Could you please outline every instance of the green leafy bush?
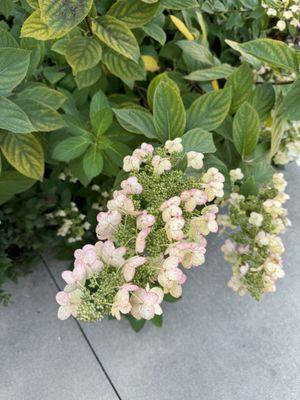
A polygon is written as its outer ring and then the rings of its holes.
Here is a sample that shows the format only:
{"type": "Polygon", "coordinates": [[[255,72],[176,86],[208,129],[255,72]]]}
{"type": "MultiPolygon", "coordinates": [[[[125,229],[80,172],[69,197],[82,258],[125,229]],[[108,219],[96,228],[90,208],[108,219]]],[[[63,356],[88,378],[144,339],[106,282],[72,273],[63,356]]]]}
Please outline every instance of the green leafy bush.
{"type": "MultiPolygon", "coordinates": [[[[300,120],[299,35],[299,12],[293,1],[285,2],[284,9],[273,1],[191,0],[96,0],[92,1],[6,0],[0,3],[0,202],[3,206],[3,225],[15,217],[9,210],[18,209],[16,215],[26,214],[27,201],[44,203],[28,214],[39,216],[43,220],[37,228],[40,236],[47,237],[48,227],[53,236],[65,218],[56,214],[60,210],[71,210],[71,201],[87,216],[87,222],[94,224],[96,209],[91,207],[99,201],[99,193],[90,189],[94,184],[109,191],[121,181],[123,158],[145,141],[159,147],[169,140],[181,137],[185,150],[206,153],[205,168],[216,167],[225,175],[225,194],[230,192],[229,170],[240,167],[245,176],[240,191],[249,196],[262,184],[266,184],[272,175],[272,160],[284,153],[290,124],[300,120]],[[48,194],[46,188],[50,181],[59,204],[44,204],[48,194]],[[58,177],[62,174],[68,177],[63,183],[58,177]],[[277,23],[286,17],[285,27],[277,23]],[[53,219],[44,216],[51,212],[53,219]]],[[[25,239],[32,229],[29,225],[19,226],[10,237],[4,231],[2,276],[14,277],[14,261],[8,269],[7,251],[16,236],[28,255],[33,252],[25,239]]],[[[72,250],[73,233],[59,243],[72,250]]],[[[84,244],[91,233],[81,231],[84,244]]],[[[289,155],[286,160],[297,158],[289,155]]]]}

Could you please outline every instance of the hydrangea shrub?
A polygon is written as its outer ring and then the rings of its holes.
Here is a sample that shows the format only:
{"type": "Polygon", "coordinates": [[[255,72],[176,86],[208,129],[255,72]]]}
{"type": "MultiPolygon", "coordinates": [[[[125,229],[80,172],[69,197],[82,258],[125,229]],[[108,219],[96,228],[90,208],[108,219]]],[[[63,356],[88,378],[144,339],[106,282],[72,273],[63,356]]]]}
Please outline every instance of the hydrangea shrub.
{"type": "Polygon", "coordinates": [[[61,275],[67,284],[63,292],[58,293],[56,298],[60,306],[57,317],[64,319],[72,315],[81,320],[88,321],[96,321],[109,314],[120,320],[122,314],[130,314],[135,318],[149,320],[162,313],[161,305],[165,293],[175,298],[180,298],[186,277],[183,270],[202,265],[205,261],[207,235],[218,230],[216,219],[218,207],[215,203],[223,197],[224,176],[215,168],[203,169],[203,154],[195,151],[184,152],[181,137],[174,140],[168,140],[163,148],[155,148],[150,144],[144,143],[129,156],[123,159],[123,171],[130,175],[120,183],[120,190],[114,191],[112,199],[107,202],[107,212],[100,212],[97,217],[98,223],[96,230],[98,241],[95,245],[86,245],[81,249],[75,251],[74,271],[66,271],[61,275]],[[186,168],[180,168],[184,163],[186,168]]]}
{"type": "Polygon", "coordinates": [[[290,222],[287,218],[287,211],[283,205],[290,197],[285,193],[286,183],[282,173],[274,173],[271,183],[260,188],[257,193],[245,196],[239,192],[243,175],[240,169],[230,170],[232,186],[232,192],[228,200],[228,214],[219,216],[219,223],[231,232],[221,248],[225,260],[232,264],[233,275],[228,283],[229,287],[242,296],[248,291],[258,301],[264,293],[276,291],[276,280],[284,277],[282,255],[284,251],[284,246],[279,235],[284,233],[290,222]]]}

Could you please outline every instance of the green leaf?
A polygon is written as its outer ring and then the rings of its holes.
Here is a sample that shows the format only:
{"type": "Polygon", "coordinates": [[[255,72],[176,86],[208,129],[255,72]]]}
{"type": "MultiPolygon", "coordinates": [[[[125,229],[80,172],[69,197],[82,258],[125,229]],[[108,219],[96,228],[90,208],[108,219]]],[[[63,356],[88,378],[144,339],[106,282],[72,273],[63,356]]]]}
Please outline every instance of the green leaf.
{"type": "Polygon", "coordinates": [[[142,27],[142,29],[146,34],[148,36],[152,38],[162,45],[163,47],[166,41],[166,34],[162,27],[153,21],[151,21],[146,25],[142,27]]]}
{"type": "Polygon", "coordinates": [[[262,64],[261,61],[247,53],[243,50],[240,44],[236,42],[231,40],[225,39],[225,42],[233,49],[238,52],[242,55],[243,59],[255,68],[259,69],[260,68],[262,64]]]}
{"type": "Polygon", "coordinates": [[[83,169],[86,175],[90,180],[99,175],[101,172],[103,168],[103,159],[101,151],[97,146],[93,145],[91,145],[84,154],[83,157],[83,169]]]}
{"type": "Polygon", "coordinates": [[[285,43],[282,41],[264,38],[250,41],[239,45],[239,46],[245,53],[249,54],[262,61],[274,68],[278,68],[293,71],[299,71],[299,65],[297,59],[296,51],[285,43]]]}
{"type": "Polygon", "coordinates": [[[0,5],[0,14],[2,14],[4,15],[7,20],[11,14],[13,10],[15,5],[14,4],[13,0],[1,0],[0,5]]]}
{"type": "Polygon", "coordinates": [[[297,79],[290,88],[286,95],[283,97],[281,112],[283,116],[291,120],[300,120],[300,77],[297,78],[297,79]]]}
{"type": "Polygon", "coordinates": [[[184,172],[186,171],[188,164],[187,156],[185,153],[176,163],[173,168],[173,170],[176,170],[184,172]]]}
{"type": "Polygon", "coordinates": [[[97,65],[93,67],[93,68],[78,72],[74,77],[75,81],[79,90],[90,86],[97,82],[98,80],[101,76],[101,68],[97,65]]]}
{"type": "Polygon", "coordinates": [[[199,7],[197,0],[162,0],[161,4],[164,8],[168,9],[181,10],[192,8],[199,7]]]}
{"type": "Polygon", "coordinates": [[[165,300],[163,301],[171,302],[171,303],[179,301],[182,298],[180,297],[181,298],[176,298],[172,296],[172,295],[168,293],[169,294],[165,294],[163,299],[165,300]]]}
{"type": "Polygon", "coordinates": [[[199,68],[208,68],[214,66],[215,62],[213,55],[211,53],[208,48],[194,41],[184,40],[182,40],[175,43],[182,49],[182,50],[184,54],[192,59],[197,62],[197,65],[199,65],[199,68]]]}
{"type": "Polygon", "coordinates": [[[70,161],[69,163],[69,167],[72,174],[72,175],[78,179],[82,185],[86,187],[90,182],[90,180],[85,173],[83,167],[83,156],[80,156],[75,159],[70,161]]]}
{"type": "Polygon", "coordinates": [[[126,316],[129,321],[132,328],[135,332],[139,332],[143,327],[146,321],[147,320],[143,319],[138,320],[134,318],[134,317],[130,315],[126,315],[126,316]]]}
{"type": "Polygon", "coordinates": [[[111,108],[107,107],[106,109],[101,109],[97,114],[96,113],[92,121],[92,126],[94,131],[98,136],[104,134],[111,125],[113,121],[113,113],[111,108]]]}
{"type": "Polygon", "coordinates": [[[196,100],[193,103],[188,112],[188,119],[187,124],[189,129],[200,127],[204,130],[210,131],[216,129],[223,121],[227,115],[229,111],[231,103],[231,89],[223,89],[216,91],[207,93],[201,96],[196,100]]]}
{"type": "Polygon", "coordinates": [[[25,50],[16,48],[0,48],[0,95],[6,95],[10,93],[25,77],[29,66],[30,60],[30,51],[25,50]]]}
{"type": "Polygon", "coordinates": [[[100,89],[93,97],[90,106],[90,119],[94,130],[97,135],[103,134],[109,127],[112,123],[113,119],[113,113],[111,109],[110,104],[107,98],[104,93],[100,89]]]}
{"type": "Polygon", "coordinates": [[[22,38],[26,37],[30,37],[34,38],[38,40],[44,41],[52,39],[59,38],[63,36],[67,33],[67,29],[58,30],[54,31],[51,27],[47,25],[45,21],[41,17],[41,13],[39,9],[37,9],[26,19],[22,26],[21,31],[21,36],[22,38]]]}
{"type": "Polygon", "coordinates": [[[154,124],[157,134],[158,139],[163,143],[170,139],[174,139],[183,135],[186,124],[186,113],[179,92],[172,86],[165,82],[160,82],[155,90],[153,102],[153,108],[154,124]]]}
{"type": "Polygon", "coordinates": [[[256,195],[258,192],[258,185],[255,181],[254,177],[252,176],[248,178],[247,178],[246,182],[241,186],[239,192],[246,197],[250,195],[256,195]]]}
{"type": "Polygon", "coordinates": [[[271,83],[266,83],[256,87],[252,94],[248,102],[257,112],[261,121],[265,121],[269,115],[269,114],[273,107],[275,102],[275,92],[273,87],[271,83]]]}
{"type": "Polygon", "coordinates": [[[246,101],[238,110],[234,118],[233,125],[233,138],[234,144],[237,150],[242,157],[243,158],[254,150],[258,141],[259,135],[259,117],[256,111],[246,101]]]}
{"type": "Polygon", "coordinates": [[[0,128],[5,129],[12,132],[19,133],[25,133],[32,132],[34,129],[28,117],[22,109],[10,100],[0,96],[0,128]]]}
{"type": "Polygon", "coordinates": [[[86,17],[90,10],[93,2],[93,0],[66,0],[62,1],[60,0],[39,0],[39,5],[41,13],[41,18],[53,31],[58,32],[64,30],[69,31],[76,26],[86,17]]]}
{"type": "Polygon", "coordinates": [[[152,115],[145,111],[138,109],[113,109],[118,121],[123,128],[130,132],[138,134],[142,134],[147,137],[151,139],[157,138],[157,136],[153,121],[152,115]]]}
{"type": "Polygon", "coordinates": [[[66,96],[56,90],[50,88],[45,85],[41,84],[37,84],[33,86],[27,87],[16,95],[23,100],[26,99],[34,100],[56,110],[61,107],[66,100],[66,96]]]}
{"type": "Polygon", "coordinates": [[[245,101],[248,101],[252,93],[253,83],[253,74],[252,70],[248,64],[244,63],[231,74],[228,78],[225,86],[226,88],[230,87],[232,90],[232,101],[230,110],[233,114],[245,101]]]}
{"type": "Polygon", "coordinates": [[[111,73],[116,76],[123,80],[144,80],[146,77],[146,71],[142,60],[141,58],[139,64],[122,56],[116,52],[112,50],[105,49],[103,52],[102,61],[111,73]]]}
{"type": "Polygon", "coordinates": [[[105,152],[113,162],[117,165],[121,167],[123,166],[123,158],[127,155],[132,153],[131,149],[126,145],[122,143],[116,143],[111,143],[107,149],[106,148],[105,152]]]}
{"type": "Polygon", "coordinates": [[[55,110],[51,108],[44,104],[34,100],[28,99],[19,98],[15,100],[15,101],[18,106],[26,113],[35,131],[48,132],[56,130],[61,128],[65,126],[64,120],[60,114],[55,110]]]}
{"type": "Polygon", "coordinates": [[[180,94],[180,93],[179,89],[177,85],[169,76],[167,72],[158,75],[154,78],[151,81],[148,87],[147,92],[147,101],[150,107],[153,108],[153,100],[155,91],[160,82],[164,82],[170,85],[171,86],[180,94]]]}
{"type": "Polygon", "coordinates": [[[20,193],[30,188],[36,181],[25,176],[16,171],[6,171],[1,174],[0,179],[0,205],[1,205],[12,197],[16,194],[20,193]]]}
{"type": "Polygon", "coordinates": [[[220,65],[198,70],[192,72],[188,75],[184,77],[185,79],[193,81],[202,81],[202,82],[226,78],[234,71],[234,68],[227,64],[220,64],[220,65]]]}
{"type": "Polygon", "coordinates": [[[0,26],[0,47],[5,47],[3,48],[11,47],[18,48],[19,46],[13,35],[9,32],[0,26]]]}
{"type": "Polygon", "coordinates": [[[183,147],[185,152],[194,151],[205,153],[214,153],[216,150],[213,139],[213,136],[211,132],[208,132],[200,128],[196,128],[191,130],[190,130],[183,135],[182,140],[183,147]]]}
{"type": "Polygon", "coordinates": [[[34,135],[30,134],[19,134],[5,133],[1,143],[1,149],[8,162],[21,173],[26,176],[33,179],[42,180],[44,172],[44,154],[42,145],[34,135]]]}
{"type": "Polygon", "coordinates": [[[94,34],[105,44],[116,52],[129,59],[137,63],[139,59],[140,55],[139,45],[135,37],[126,24],[109,15],[98,17],[92,21],[92,29],[94,34]]]}
{"type": "Polygon", "coordinates": [[[54,159],[67,162],[74,159],[78,157],[85,152],[87,148],[91,142],[86,136],[76,136],[65,139],[54,146],[52,155],[54,159]]]}
{"type": "Polygon", "coordinates": [[[100,90],[94,94],[91,101],[90,108],[90,119],[92,120],[97,113],[102,110],[110,107],[110,104],[106,96],[103,92],[104,91],[100,90]]]}
{"type": "Polygon", "coordinates": [[[158,2],[153,4],[148,4],[134,0],[119,0],[110,7],[108,14],[125,23],[128,28],[132,28],[141,27],[150,21],[155,15],[157,11],[158,7],[158,2]]]}
{"type": "Polygon", "coordinates": [[[99,63],[101,59],[102,53],[102,49],[100,44],[96,38],[85,36],[75,36],[68,44],[65,55],[66,59],[68,63],[72,68],[75,73],[89,69],[90,69],[99,63]]]}
{"type": "Polygon", "coordinates": [[[152,324],[153,324],[157,327],[161,328],[163,324],[163,315],[156,315],[150,320],[152,324]]]}
{"type": "Polygon", "coordinates": [[[271,181],[272,176],[275,172],[273,168],[270,164],[270,163],[264,160],[250,164],[245,164],[245,162],[242,166],[242,170],[246,177],[253,177],[255,182],[258,183],[264,184],[267,182],[271,181]]]}
{"type": "Polygon", "coordinates": [[[282,138],[283,138],[284,132],[286,128],[286,123],[285,119],[282,118],[276,114],[275,115],[272,122],[271,131],[271,143],[270,156],[271,158],[278,152],[282,138]]]}

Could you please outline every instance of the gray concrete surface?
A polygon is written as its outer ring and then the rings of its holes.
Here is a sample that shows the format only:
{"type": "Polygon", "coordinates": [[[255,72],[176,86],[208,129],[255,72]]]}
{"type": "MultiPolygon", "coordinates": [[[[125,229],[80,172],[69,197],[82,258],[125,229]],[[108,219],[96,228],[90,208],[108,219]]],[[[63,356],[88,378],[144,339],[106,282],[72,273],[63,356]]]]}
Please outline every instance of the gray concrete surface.
{"type": "Polygon", "coordinates": [[[289,167],[286,176],[289,182],[288,191],[292,197],[287,206],[293,225],[284,237],[286,247],[285,262],[286,277],[278,283],[278,293],[267,295],[260,304],[249,297],[240,298],[227,288],[226,283],[230,275],[230,267],[223,259],[219,249],[222,240],[214,235],[209,242],[206,264],[197,270],[189,271],[182,301],[164,304],[164,325],[161,330],[148,323],[138,335],[131,330],[126,320],[119,322],[105,320],[96,324],[77,324],[73,321],[62,322],[56,321],[56,308],[53,298],[55,290],[53,284],[62,285],[60,273],[64,266],[50,257],[46,257],[46,265],[38,268],[14,289],[15,305],[1,311],[0,322],[1,326],[0,337],[1,356],[0,371],[0,399],[11,400],[109,399],[136,400],[300,400],[300,250],[300,169],[293,165],[289,167]]]}

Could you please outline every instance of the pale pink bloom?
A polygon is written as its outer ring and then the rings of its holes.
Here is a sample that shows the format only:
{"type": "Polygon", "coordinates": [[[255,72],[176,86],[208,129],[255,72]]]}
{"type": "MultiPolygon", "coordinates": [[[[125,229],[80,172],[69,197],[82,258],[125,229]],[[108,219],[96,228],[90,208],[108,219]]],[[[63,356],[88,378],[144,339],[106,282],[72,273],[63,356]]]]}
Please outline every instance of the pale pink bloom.
{"type": "Polygon", "coordinates": [[[229,239],[226,239],[224,243],[221,247],[221,251],[223,252],[224,258],[225,260],[234,264],[238,259],[239,255],[238,257],[237,247],[235,243],[229,239]]]}
{"type": "Polygon", "coordinates": [[[154,216],[150,214],[149,215],[145,209],[137,218],[137,228],[140,230],[153,226],[156,220],[154,216]]]}
{"type": "Polygon", "coordinates": [[[163,158],[157,155],[153,157],[152,161],[152,165],[154,169],[154,171],[157,175],[161,175],[162,174],[166,171],[170,171],[172,167],[171,163],[167,158],[163,158]]]}
{"type": "Polygon", "coordinates": [[[122,269],[125,280],[128,282],[132,280],[135,274],[135,272],[136,268],[146,263],[147,259],[146,257],[134,256],[126,261],[122,269]]]}
{"type": "Polygon", "coordinates": [[[194,169],[201,169],[203,166],[203,160],[204,156],[202,153],[194,151],[191,151],[187,153],[188,167],[192,167],[194,169]]]}
{"type": "Polygon", "coordinates": [[[133,201],[124,194],[119,191],[118,192],[114,192],[113,199],[107,202],[107,208],[111,211],[117,210],[118,211],[126,213],[124,214],[135,215],[136,213],[133,201]]]}
{"type": "Polygon", "coordinates": [[[118,268],[123,266],[125,262],[124,256],[126,252],[126,248],[124,247],[115,248],[114,243],[110,241],[106,241],[104,242],[99,241],[95,245],[96,250],[98,255],[104,263],[118,268]]]}
{"type": "Polygon", "coordinates": [[[179,153],[183,151],[182,139],[181,138],[177,138],[173,140],[167,140],[164,146],[168,153],[172,154],[173,153],[179,153]]]}
{"type": "MultiPolygon", "coordinates": [[[[172,256],[179,258],[183,266],[188,269],[194,266],[198,266],[202,265],[205,261],[205,256],[206,250],[205,246],[201,246],[199,243],[189,242],[182,241],[173,245],[168,249],[168,253],[172,256]]],[[[205,244],[206,246],[206,239],[205,244]]]]}
{"type": "Polygon", "coordinates": [[[142,318],[148,320],[152,319],[156,315],[162,315],[162,310],[160,304],[162,302],[164,294],[161,288],[157,287],[150,289],[149,285],[148,283],[146,289],[141,288],[134,292],[131,297],[130,300],[132,306],[131,313],[134,318],[138,319],[138,320],[142,318]]]}
{"type": "Polygon", "coordinates": [[[217,169],[213,167],[214,168],[209,168],[205,174],[202,177],[203,184],[202,185],[206,192],[208,196],[208,201],[212,201],[215,197],[223,197],[224,195],[224,190],[223,190],[225,178],[224,177],[217,169]]]}
{"type": "Polygon", "coordinates": [[[136,285],[130,284],[124,284],[117,293],[114,299],[114,302],[111,309],[111,315],[113,315],[116,319],[120,320],[121,318],[121,314],[119,313],[127,314],[130,312],[132,307],[130,301],[130,293],[139,289],[140,288],[136,285]]]}
{"type": "Polygon", "coordinates": [[[165,293],[170,293],[172,296],[177,298],[181,296],[182,292],[181,285],[186,281],[186,277],[184,273],[178,268],[180,261],[177,257],[171,256],[164,261],[161,269],[158,276],[158,281],[163,288],[165,293]]]}
{"type": "Polygon", "coordinates": [[[185,225],[185,221],[183,217],[175,217],[173,218],[172,218],[166,223],[165,228],[167,235],[169,240],[174,240],[179,241],[177,240],[182,240],[184,236],[182,229],[185,225]]]}
{"type": "Polygon", "coordinates": [[[98,225],[97,225],[96,229],[96,233],[99,240],[105,240],[107,239],[112,240],[117,227],[121,222],[122,217],[120,212],[116,210],[105,212],[100,212],[97,216],[98,225]]]}
{"type": "Polygon", "coordinates": [[[81,249],[77,249],[74,253],[74,257],[75,257],[73,274],[75,274],[76,268],[79,267],[81,268],[84,267],[86,274],[86,278],[90,278],[95,272],[97,272],[101,271],[103,267],[103,263],[98,258],[95,246],[88,244],[81,249]]]}
{"type": "Polygon", "coordinates": [[[70,291],[62,291],[58,292],[56,296],[56,300],[57,302],[60,306],[58,310],[58,317],[60,320],[64,320],[70,317],[71,315],[75,317],[77,316],[77,309],[79,304],[80,304],[82,292],[81,290],[77,288],[77,289],[70,291]]]}
{"type": "Polygon", "coordinates": [[[127,172],[134,171],[139,171],[141,162],[141,158],[135,156],[131,156],[127,155],[123,160],[123,170],[127,172]]]}
{"type": "Polygon", "coordinates": [[[204,191],[196,189],[190,189],[190,190],[182,192],[180,197],[181,199],[185,204],[185,210],[189,212],[192,212],[198,205],[202,205],[206,203],[208,201],[208,197],[206,193],[204,191]]]}
{"type": "Polygon", "coordinates": [[[193,233],[195,234],[199,233],[202,235],[207,236],[210,232],[214,233],[218,231],[218,227],[216,219],[216,215],[214,212],[208,211],[209,212],[204,212],[203,215],[192,219],[190,225],[190,230],[193,237],[193,233]]]}
{"type": "Polygon", "coordinates": [[[246,254],[248,253],[250,248],[249,245],[241,245],[237,246],[237,252],[240,254],[246,254]]]}
{"type": "Polygon", "coordinates": [[[182,215],[182,211],[180,207],[179,206],[181,202],[181,201],[180,197],[176,196],[175,196],[162,203],[160,207],[160,211],[162,212],[162,217],[164,222],[170,221],[169,220],[173,217],[179,217],[182,215]]]}
{"type": "Polygon", "coordinates": [[[75,266],[73,270],[71,271],[68,270],[63,272],[62,273],[61,275],[63,279],[67,284],[67,286],[66,286],[68,290],[73,290],[83,285],[85,281],[86,277],[86,270],[84,264],[75,266]]]}
{"type": "Polygon", "coordinates": [[[128,179],[121,182],[121,187],[123,190],[124,194],[128,195],[141,194],[143,190],[142,185],[139,183],[137,178],[133,176],[131,177],[128,178],[128,179]]]}
{"type": "Polygon", "coordinates": [[[140,158],[143,161],[145,161],[149,155],[151,157],[154,151],[154,147],[150,144],[144,143],[142,143],[141,147],[135,150],[134,149],[133,156],[140,158]]]}
{"type": "Polygon", "coordinates": [[[151,228],[149,227],[141,230],[138,234],[136,239],[136,243],[135,247],[136,253],[143,253],[145,249],[146,245],[146,239],[149,234],[151,230],[151,228]]]}

